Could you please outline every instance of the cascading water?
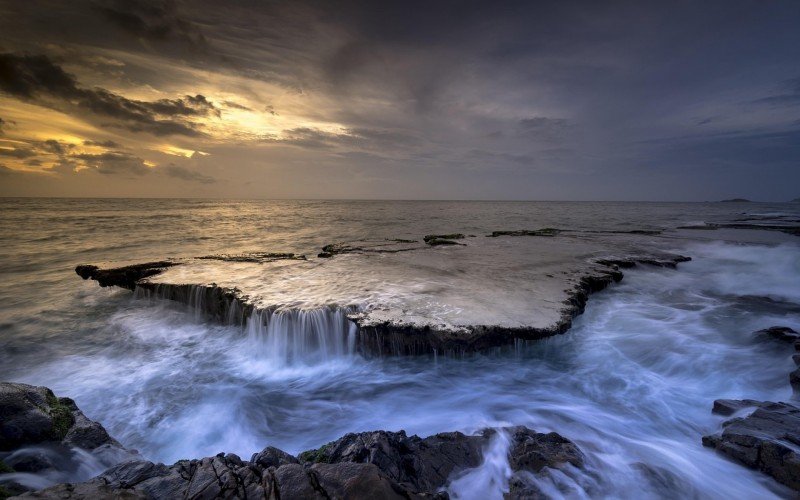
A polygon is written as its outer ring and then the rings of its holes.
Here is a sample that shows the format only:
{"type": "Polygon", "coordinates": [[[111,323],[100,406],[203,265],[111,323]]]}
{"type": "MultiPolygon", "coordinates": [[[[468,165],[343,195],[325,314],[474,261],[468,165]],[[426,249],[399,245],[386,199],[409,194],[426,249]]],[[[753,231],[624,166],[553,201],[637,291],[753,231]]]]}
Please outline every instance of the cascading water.
{"type": "Polygon", "coordinates": [[[245,329],[248,340],[253,348],[252,353],[255,358],[276,367],[285,367],[301,365],[311,365],[355,354],[357,326],[346,317],[350,310],[336,307],[308,310],[255,310],[248,319],[245,329]]]}

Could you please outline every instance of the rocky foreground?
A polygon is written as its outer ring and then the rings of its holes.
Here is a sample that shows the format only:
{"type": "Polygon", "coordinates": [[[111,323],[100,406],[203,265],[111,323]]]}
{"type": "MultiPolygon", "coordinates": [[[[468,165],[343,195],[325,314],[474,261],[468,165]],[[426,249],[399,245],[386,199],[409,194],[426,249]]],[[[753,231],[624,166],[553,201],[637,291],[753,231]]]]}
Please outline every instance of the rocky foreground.
{"type": "MultiPolygon", "coordinates": [[[[746,466],[759,470],[771,476],[779,482],[795,490],[800,492],[800,406],[796,401],[800,388],[800,367],[789,376],[794,393],[792,402],[776,402],[749,400],[736,400],[722,399],[714,402],[713,412],[720,415],[735,417],[724,422],[720,433],[703,437],[702,441],[705,446],[711,447],[746,466]]],[[[774,327],[758,331],[756,335],[793,343],[796,351],[800,351],[800,334],[787,327],[774,327]]],[[[794,360],[800,366],[800,355],[794,355],[794,360]]]]}
{"type": "Polygon", "coordinates": [[[38,464],[29,456],[23,461],[17,451],[36,444],[92,451],[102,447],[125,451],[99,424],[86,418],[70,399],[57,397],[47,388],[11,383],[0,383],[0,454],[3,469],[0,473],[0,497],[18,494],[23,498],[82,499],[110,498],[193,499],[261,498],[278,499],[302,499],[449,498],[445,488],[451,480],[481,465],[492,440],[502,433],[509,441],[508,452],[509,464],[513,473],[508,498],[541,498],[533,478],[544,469],[583,468],[584,456],[575,444],[555,433],[541,434],[524,427],[488,429],[472,437],[459,432],[443,433],[423,438],[399,432],[380,431],[349,434],[320,448],[294,456],[269,446],[246,461],[232,454],[180,461],[170,466],[142,460],[133,452],[118,456],[123,461],[86,482],[60,484],[37,491],[28,491],[13,480],[19,472],[40,472],[58,466],[42,458],[38,464]]]}
{"type": "Polygon", "coordinates": [[[665,243],[653,241],[661,232],[642,230],[599,232],[545,229],[497,231],[484,235],[449,233],[424,235],[421,240],[385,239],[343,242],[325,245],[315,258],[291,253],[258,252],[238,255],[216,255],[130,264],[80,265],[75,270],[82,278],[94,280],[103,287],[114,286],[191,305],[210,318],[227,323],[269,322],[274,315],[283,315],[284,323],[291,323],[291,316],[306,312],[337,313],[357,328],[355,343],[362,354],[457,354],[551,336],[568,331],[575,316],[582,314],[589,295],[623,279],[623,270],[640,265],[673,268],[690,258],[658,250],[665,243]]]}

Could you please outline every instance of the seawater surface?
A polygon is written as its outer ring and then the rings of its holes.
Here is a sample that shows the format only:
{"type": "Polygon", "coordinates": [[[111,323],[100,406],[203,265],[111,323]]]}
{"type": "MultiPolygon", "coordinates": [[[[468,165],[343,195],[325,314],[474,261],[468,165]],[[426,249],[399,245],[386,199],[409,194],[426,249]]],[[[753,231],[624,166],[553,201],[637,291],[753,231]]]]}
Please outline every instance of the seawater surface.
{"type": "MultiPolygon", "coordinates": [[[[587,471],[555,471],[538,480],[541,489],[554,497],[676,498],[763,498],[788,495],[768,477],[744,468],[701,446],[701,436],[717,431],[723,419],[710,413],[714,398],[785,400],[791,396],[787,375],[793,368],[790,347],[754,337],[751,332],[774,324],[800,328],[800,238],[761,231],[697,231],[665,238],[665,249],[681,251],[695,259],[672,270],[645,267],[626,271],[624,281],[591,298],[585,312],[566,335],[459,358],[434,357],[366,358],[351,349],[287,359],[264,332],[210,323],[186,305],[143,298],[80,280],[73,272],[75,264],[119,260],[143,260],[250,251],[289,251],[314,255],[325,243],[369,237],[414,237],[433,232],[485,233],[493,230],[550,227],[591,230],[667,229],[704,222],[728,222],[740,219],[797,220],[800,206],[788,204],[740,204],[236,201],[170,200],[0,200],[0,255],[4,276],[0,286],[0,379],[50,386],[57,394],[72,397],[89,417],[101,422],[113,436],[148,459],[166,463],[231,451],[246,457],[270,444],[295,454],[352,432],[382,429],[427,435],[450,430],[475,431],[487,426],[526,425],[538,431],[555,431],[575,441],[587,455],[587,471]]],[[[458,498],[498,498],[509,473],[501,434],[486,453],[486,465],[452,481],[449,492],[458,498]]]]}

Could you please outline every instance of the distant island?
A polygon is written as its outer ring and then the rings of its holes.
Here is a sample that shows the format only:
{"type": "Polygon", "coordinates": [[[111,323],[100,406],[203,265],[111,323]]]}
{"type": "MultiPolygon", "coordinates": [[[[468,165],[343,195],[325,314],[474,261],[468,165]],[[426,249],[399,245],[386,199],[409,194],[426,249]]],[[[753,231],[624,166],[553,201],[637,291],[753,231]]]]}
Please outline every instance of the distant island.
{"type": "Polygon", "coordinates": [[[721,200],[720,202],[724,203],[741,202],[752,202],[751,200],[742,198],[732,198],[734,199],[729,199],[721,200]]]}
{"type": "Polygon", "coordinates": [[[800,203],[800,197],[798,198],[796,198],[790,201],[790,203],[800,203]]]}

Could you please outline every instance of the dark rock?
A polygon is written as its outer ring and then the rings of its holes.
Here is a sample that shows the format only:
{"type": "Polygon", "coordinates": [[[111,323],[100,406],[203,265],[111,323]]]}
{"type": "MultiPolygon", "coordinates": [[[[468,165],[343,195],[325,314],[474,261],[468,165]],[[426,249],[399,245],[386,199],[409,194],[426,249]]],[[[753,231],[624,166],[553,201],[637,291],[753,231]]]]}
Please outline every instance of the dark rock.
{"type": "Polygon", "coordinates": [[[180,264],[176,262],[164,261],[153,262],[138,264],[116,268],[105,269],[101,269],[97,266],[91,265],[80,265],[75,268],[76,273],[84,279],[91,279],[97,281],[101,287],[117,286],[131,290],[135,289],[138,282],[143,279],[149,277],[159,274],[167,268],[180,264]]]}
{"type": "Polygon", "coordinates": [[[398,239],[377,239],[373,240],[363,240],[329,244],[322,247],[321,251],[317,256],[321,258],[329,258],[341,254],[395,253],[416,250],[425,248],[415,244],[418,242],[414,240],[398,239]]]}
{"type": "Polygon", "coordinates": [[[748,417],[732,419],[724,423],[722,433],[703,437],[704,446],[712,447],[749,467],[760,470],[793,489],[800,491],[800,455],[797,450],[800,445],[800,408],[787,403],[776,403],[764,402],[748,417]]]}
{"type": "MultiPolygon", "coordinates": [[[[100,462],[109,465],[132,454],[111,437],[99,423],[90,420],[82,413],[70,398],[57,398],[49,388],[17,383],[0,382],[0,452],[4,452],[3,467],[17,472],[36,473],[48,470],[63,471],[75,471],[81,466],[80,460],[73,452],[73,448],[81,448],[91,452],[98,451],[97,457],[100,462]]],[[[29,488],[5,482],[5,489],[19,494],[29,488]]],[[[0,473],[9,471],[0,469],[0,473]]]]}
{"type": "Polygon", "coordinates": [[[296,464],[300,462],[293,456],[279,449],[269,446],[258,453],[252,456],[251,461],[260,467],[264,468],[277,467],[288,464],[296,464]]]}
{"type": "Polygon", "coordinates": [[[555,228],[543,228],[536,230],[524,230],[502,231],[494,231],[487,237],[512,236],[541,236],[552,237],[557,235],[562,231],[555,228]]]}
{"type": "Polygon", "coordinates": [[[317,463],[340,463],[345,462],[374,464],[389,477],[399,483],[408,485],[417,491],[434,491],[443,486],[453,471],[476,467],[481,464],[483,447],[488,443],[488,436],[467,436],[459,432],[438,434],[424,439],[414,436],[408,437],[404,431],[396,432],[376,431],[347,435],[316,450],[312,450],[301,453],[298,457],[302,462],[317,463]]]}
{"type": "Polygon", "coordinates": [[[111,438],[100,424],[89,419],[84,415],[70,398],[57,398],[49,388],[17,383],[0,382],[0,451],[9,451],[23,446],[45,442],[60,442],[65,445],[80,447],[89,450],[105,445],[121,447],[118,442],[111,438]]]}
{"type": "MultiPolygon", "coordinates": [[[[96,478],[82,484],[64,484],[25,494],[22,498],[76,498],[225,499],[229,498],[322,499],[342,498],[355,499],[398,499],[435,498],[443,500],[449,497],[441,490],[456,473],[482,465],[484,450],[498,430],[488,429],[478,435],[468,436],[459,432],[443,433],[428,437],[408,436],[403,432],[378,431],[347,435],[318,449],[302,453],[298,459],[276,448],[267,447],[246,463],[234,454],[222,454],[197,460],[182,460],[171,466],[138,460],[128,461],[112,467],[96,478]]],[[[538,473],[545,467],[558,468],[568,464],[575,467],[583,467],[583,456],[574,444],[555,433],[541,434],[524,427],[501,429],[510,437],[509,462],[514,470],[527,474],[538,473]]]]}
{"type": "Polygon", "coordinates": [[[0,451],[9,451],[25,445],[34,444],[46,441],[62,441],[75,422],[72,407],[65,404],[60,400],[47,388],[15,383],[0,383],[0,451]]]}
{"type": "Polygon", "coordinates": [[[791,328],[782,326],[774,326],[769,328],[764,329],[754,332],[754,335],[759,336],[768,336],[775,339],[788,342],[794,342],[800,340],[800,334],[791,328]]]}
{"type": "Polygon", "coordinates": [[[509,453],[509,463],[513,471],[523,470],[531,472],[539,472],[543,467],[558,468],[567,463],[579,468],[584,466],[584,458],[582,453],[575,444],[557,433],[553,432],[547,434],[537,433],[525,427],[515,427],[507,430],[510,434],[512,444],[509,453]]]}
{"type": "Polygon", "coordinates": [[[463,245],[463,244],[455,242],[455,241],[448,239],[438,238],[434,238],[427,241],[425,242],[430,246],[455,245],[463,245]]]}
{"type": "Polygon", "coordinates": [[[307,260],[305,256],[292,253],[258,252],[251,252],[242,254],[220,254],[197,257],[197,259],[208,260],[218,260],[228,262],[270,263],[280,260],[307,260]]]}
{"type": "Polygon", "coordinates": [[[796,400],[800,395],[800,367],[790,373],[789,378],[790,384],[792,388],[793,392],[793,396],[796,400]]]}
{"type": "Polygon", "coordinates": [[[678,263],[692,261],[691,257],[681,255],[669,254],[657,257],[647,256],[638,257],[614,258],[597,259],[597,263],[603,265],[616,268],[621,268],[625,269],[634,267],[639,264],[675,269],[678,263]]]}
{"type": "Polygon", "coordinates": [[[712,413],[724,416],[729,416],[743,409],[757,407],[763,405],[763,402],[748,399],[744,400],[722,399],[714,400],[712,411],[712,413]]]}
{"type": "Polygon", "coordinates": [[[434,234],[424,236],[423,240],[427,244],[431,246],[446,245],[455,245],[459,244],[452,240],[460,239],[464,239],[466,235],[459,233],[453,233],[449,234],[434,235],[434,234]]]}

